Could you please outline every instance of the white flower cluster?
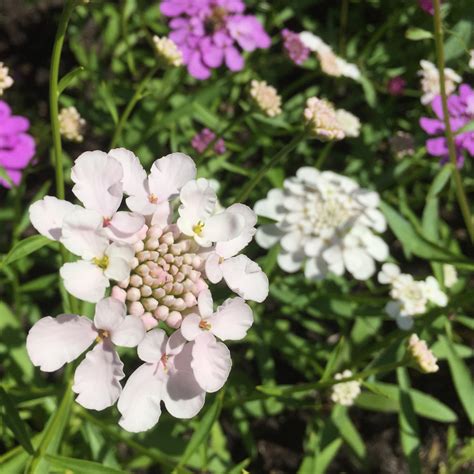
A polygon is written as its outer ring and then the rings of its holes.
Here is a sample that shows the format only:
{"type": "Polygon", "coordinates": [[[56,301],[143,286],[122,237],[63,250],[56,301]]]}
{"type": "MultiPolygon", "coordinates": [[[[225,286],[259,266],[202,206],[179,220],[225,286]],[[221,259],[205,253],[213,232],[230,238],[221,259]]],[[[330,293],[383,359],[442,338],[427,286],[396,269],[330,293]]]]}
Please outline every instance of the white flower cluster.
{"type": "Polygon", "coordinates": [[[121,416],[120,425],[128,431],[144,431],[154,426],[161,415],[161,400],[172,415],[179,418],[189,418],[197,414],[204,404],[205,393],[218,391],[227,380],[232,364],[229,350],[222,341],[243,339],[253,322],[253,313],[246,300],[263,301],[268,294],[268,279],[259,266],[240,252],[251,242],[255,233],[256,214],[245,205],[235,204],[226,209],[219,207],[216,194],[207,179],[196,179],[196,168],[192,158],[181,153],[173,153],[155,161],[148,176],[134,153],[124,149],[115,149],[107,153],[96,151],[84,153],[78,157],[72,169],[73,192],[82,206],[48,196],[30,206],[30,221],[42,235],[62,243],[79,260],[63,264],[60,272],[66,289],[79,299],[96,303],[94,322],[81,315],[71,314],[43,318],[32,327],[27,338],[27,349],[33,364],[45,371],[54,371],[78,357],[95,341],[95,345],[75,371],[73,390],[78,394],[77,402],[87,408],[101,410],[117,402],[121,416]],[[143,364],[130,376],[122,391],[120,382],[125,376],[116,346],[136,347],[143,364]],[[209,284],[222,281],[239,296],[229,298],[215,310],[209,284]],[[164,330],[156,327],[161,321],[174,330],[168,339],[164,330]],[[119,283],[112,289],[112,297],[104,297],[111,279],[119,283]],[[174,224],[172,206],[177,203],[179,217],[174,224]],[[128,210],[119,210],[125,197],[128,210]]]}
{"type": "Polygon", "coordinates": [[[84,129],[86,125],[86,121],[82,118],[78,111],[73,105],[69,107],[63,108],[61,109],[58,117],[59,123],[59,130],[61,135],[66,139],[70,141],[77,142],[82,142],[84,129]]]}
{"type": "Polygon", "coordinates": [[[251,80],[250,95],[258,108],[265,114],[270,117],[274,117],[281,114],[281,98],[275,88],[269,85],[264,81],[251,80]]]}
{"type": "Polygon", "coordinates": [[[413,325],[413,317],[423,314],[426,312],[430,303],[434,305],[442,307],[446,306],[448,300],[446,294],[441,290],[437,281],[433,276],[429,276],[424,280],[420,281],[414,280],[412,275],[401,273],[400,269],[397,265],[390,263],[385,263],[378,275],[378,281],[383,284],[387,284],[391,285],[390,295],[393,300],[388,302],[385,308],[387,314],[391,317],[395,319],[400,329],[407,330],[411,329],[413,325]]]}
{"type": "Polygon", "coordinates": [[[358,117],[348,111],[341,109],[337,109],[335,113],[336,113],[336,118],[338,122],[344,133],[345,137],[357,137],[360,135],[361,123],[358,117]]]}
{"type": "Polygon", "coordinates": [[[304,120],[308,131],[311,136],[322,141],[327,141],[340,140],[344,138],[345,134],[342,127],[337,118],[335,109],[331,103],[323,99],[320,99],[316,97],[312,97],[306,100],[306,106],[304,110],[304,120]]]}
{"type": "Polygon", "coordinates": [[[160,37],[156,36],[153,36],[153,40],[157,54],[167,65],[175,67],[180,67],[183,63],[183,57],[182,53],[174,41],[167,37],[160,37]]]}
{"type": "Polygon", "coordinates": [[[416,363],[417,368],[418,368],[424,373],[433,373],[438,371],[439,367],[437,364],[437,359],[429,348],[424,340],[420,340],[416,334],[412,334],[409,339],[408,344],[408,351],[409,353],[416,363]]]}
{"type": "MultiPolygon", "coordinates": [[[[418,74],[421,78],[421,86],[423,93],[421,98],[421,102],[424,106],[430,104],[436,96],[440,94],[440,83],[439,72],[436,66],[429,61],[425,60],[420,61],[421,70],[418,71],[418,74]]],[[[445,85],[446,93],[448,96],[454,92],[456,88],[456,84],[461,82],[462,78],[453,70],[449,68],[445,68],[444,72],[445,74],[445,85]]]]}
{"type": "Polygon", "coordinates": [[[3,95],[4,90],[5,90],[13,85],[14,81],[13,81],[12,77],[9,76],[9,69],[6,65],[5,67],[3,62],[0,62],[0,96],[3,95]]]}
{"type": "Polygon", "coordinates": [[[305,277],[312,279],[322,279],[330,272],[340,276],[346,270],[359,280],[366,280],[375,273],[375,261],[384,261],[388,256],[388,246],[375,232],[385,232],[386,222],[382,213],[378,209],[379,195],[375,192],[360,188],[356,182],[351,179],[329,171],[320,172],[314,168],[304,167],[298,170],[296,176],[285,180],[282,189],[272,189],[264,199],[257,202],[254,209],[257,214],[275,220],[275,223],[263,225],[257,230],[256,241],[262,248],[269,248],[279,242],[282,247],[277,259],[280,268],[288,272],[295,272],[305,266],[305,277]]]}
{"type": "MultiPolygon", "coordinates": [[[[331,399],[334,403],[337,403],[344,406],[352,406],[355,400],[361,392],[361,383],[357,380],[349,381],[335,384],[332,388],[331,399]]],[[[337,373],[334,377],[335,380],[340,380],[348,378],[353,376],[352,371],[346,369],[341,373],[337,373]]]]}
{"type": "Polygon", "coordinates": [[[336,55],[330,46],[324,42],[321,38],[308,31],[300,32],[300,39],[307,48],[316,54],[320,62],[322,71],[328,75],[337,77],[344,76],[358,81],[361,76],[359,68],[354,64],[348,62],[344,59],[336,55]]]}

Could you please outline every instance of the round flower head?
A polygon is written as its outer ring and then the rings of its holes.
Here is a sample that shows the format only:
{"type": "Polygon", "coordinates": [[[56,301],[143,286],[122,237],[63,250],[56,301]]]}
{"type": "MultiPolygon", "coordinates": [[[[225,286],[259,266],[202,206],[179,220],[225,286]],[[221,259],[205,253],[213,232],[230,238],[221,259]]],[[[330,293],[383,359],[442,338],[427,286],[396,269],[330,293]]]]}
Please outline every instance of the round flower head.
{"type": "Polygon", "coordinates": [[[395,96],[399,96],[403,95],[406,85],[406,80],[400,76],[397,76],[390,79],[387,84],[387,91],[390,95],[395,96]]]}
{"type": "Polygon", "coordinates": [[[401,131],[397,131],[394,136],[390,137],[389,142],[391,151],[397,159],[401,159],[407,156],[412,156],[415,151],[415,143],[414,139],[412,135],[406,132],[401,131]]]}
{"type": "Polygon", "coordinates": [[[361,124],[359,118],[347,111],[343,109],[336,109],[336,118],[340,125],[346,137],[359,137],[360,133],[361,124]]]}
{"type": "Polygon", "coordinates": [[[183,57],[181,52],[178,48],[174,41],[169,38],[165,37],[159,37],[155,35],[153,39],[155,46],[156,51],[158,55],[167,65],[175,67],[180,67],[183,63],[183,57]]]}
{"type": "Polygon", "coordinates": [[[333,106],[328,101],[312,97],[307,100],[305,109],[304,110],[304,120],[311,136],[322,141],[342,140],[345,136],[344,132],[336,116],[336,113],[333,106]]]}
{"type": "Polygon", "coordinates": [[[276,223],[263,225],[258,229],[256,237],[257,243],[266,249],[280,242],[281,248],[278,259],[279,267],[288,272],[296,272],[304,266],[306,278],[320,279],[331,273],[342,275],[346,269],[357,279],[365,280],[375,273],[375,260],[384,261],[388,255],[388,246],[375,232],[383,232],[387,226],[384,217],[378,209],[379,197],[377,193],[360,188],[353,180],[329,171],[320,172],[313,168],[303,167],[298,170],[296,176],[285,180],[283,189],[274,189],[269,192],[266,198],[257,202],[254,211],[259,215],[274,219],[276,223]]]}
{"type": "Polygon", "coordinates": [[[3,62],[0,62],[0,96],[3,95],[4,90],[5,90],[13,85],[14,81],[13,80],[9,75],[9,68],[5,66],[3,62]]]}
{"type": "Polygon", "coordinates": [[[458,275],[456,269],[453,265],[448,264],[444,264],[443,267],[443,274],[444,284],[446,288],[451,288],[457,283],[458,279],[458,275]]]}
{"type": "MultiPolygon", "coordinates": [[[[191,144],[194,149],[200,153],[203,153],[208,147],[211,142],[216,139],[216,134],[208,128],[204,128],[201,132],[197,133],[192,139],[191,144]]],[[[215,143],[213,148],[215,153],[221,155],[225,153],[226,149],[225,143],[223,139],[219,138],[215,143]]]]}
{"type": "Polygon", "coordinates": [[[77,142],[83,142],[83,134],[86,123],[86,121],[82,118],[77,110],[74,106],[71,106],[66,108],[62,108],[58,116],[60,133],[64,138],[70,141],[77,142]]]}
{"type": "Polygon", "coordinates": [[[300,65],[304,63],[308,58],[310,53],[310,49],[304,44],[298,34],[287,29],[283,29],[281,33],[284,41],[283,46],[286,56],[290,58],[295,64],[300,65]]]}
{"type": "MultiPolygon", "coordinates": [[[[344,406],[349,406],[353,405],[354,401],[358,396],[361,392],[361,383],[357,380],[353,380],[351,381],[334,384],[332,388],[331,399],[334,403],[337,403],[344,406]]],[[[334,377],[335,380],[341,380],[347,378],[352,377],[353,373],[349,370],[345,370],[341,373],[337,373],[334,377]]]]}
{"type": "MultiPolygon", "coordinates": [[[[421,60],[420,65],[422,69],[418,71],[418,75],[421,77],[421,86],[423,93],[421,98],[421,102],[424,106],[430,104],[436,96],[440,94],[440,83],[439,72],[436,66],[428,60],[421,60]]],[[[454,92],[456,88],[456,84],[461,82],[462,79],[456,72],[449,68],[445,68],[444,72],[445,74],[445,89],[448,96],[454,92]]]]}
{"type": "Polygon", "coordinates": [[[270,117],[274,117],[281,114],[281,98],[278,94],[276,89],[272,86],[270,86],[264,81],[251,80],[250,94],[257,107],[265,114],[270,117]]]}
{"type": "Polygon", "coordinates": [[[440,369],[437,364],[437,359],[429,348],[424,340],[420,340],[416,334],[412,334],[409,339],[408,344],[408,351],[415,363],[417,368],[424,373],[432,373],[436,372],[440,369]]]}

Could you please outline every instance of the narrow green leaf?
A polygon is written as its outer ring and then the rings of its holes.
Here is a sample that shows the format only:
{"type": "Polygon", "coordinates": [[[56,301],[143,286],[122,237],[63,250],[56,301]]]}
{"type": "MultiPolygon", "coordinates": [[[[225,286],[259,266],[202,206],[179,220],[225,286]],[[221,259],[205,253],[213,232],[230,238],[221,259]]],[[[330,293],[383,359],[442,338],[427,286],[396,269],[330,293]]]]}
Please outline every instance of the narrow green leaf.
{"type": "Polygon", "coordinates": [[[431,39],[433,38],[433,34],[429,31],[420,28],[414,27],[410,27],[405,33],[405,37],[410,40],[414,41],[418,41],[427,39],[431,39]]]}
{"type": "Polygon", "coordinates": [[[336,455],[343,443],[343,439],[339,437],[334,440],[325,447],[319,454],[315,460],[315,469],[314,474],[324,474],[332,461],[336,455]]]}
{"type": "Polygon", "coordinates": [[[113,120],[115,125],[117,125],[119,118],[117,107],[115,103],[112,95],[107,84],[104,82],[102,82],[99,87],[98,90],[103,100],[105,105],[111,116],[113,120]]]}
{"type": "Polygon", "coordinates": [[[334,425],[338,428],[340,435],[358,457],[359,459],[363,459],[366,455],[366,448],[363,440],[357,429],[348,415],[347,408],[337,404],[333,410],[331,416],[334,425]]]}
{"type": "Polygon", "coordinates": [[[86,69],[82,66],[78,66],[78,67],[74,69],[68,73],[59,81],[58,88],[58,96],[62,94],[62,93],[79,74],[85,70],[86,69]]]}
{"type": "Polygon", "coordinates": [[[246,459],[245,459],[241,462],[232,468],[227,474],[243,474],[244,470],[250,463],[250,459],[248,458],[246,459]]]}
{"type": "Polygon", "coordinates": [[[14,186],[13,182],[10,177],[6,171],[4,167],[0,166],[0,178],[3,178],[9,185],[13,187],[14,186]]]}
{"type": "Polygon", "coordinates": [[[62,470],[62,469],[73,474],[126,474],[126,471],[120,470],[114,468],[108,467],[96,462],[83,460],[69,457],[45,454],[46,461],[49,461],[50,465],[54,467],[62,470]]]}
{"type": "Polygon", "coordinates": [[[21,419],[17,408],[3,387],[0,387],[0,401],[4,408],[4,412],[3,414],[6,424],[12,431],[16,439],[24,448],[28,453],[33,454],[34,450],[28,432],[27,428],[23,420],[21,419]]]}
{"type": "Polygon", "coordinates": [[[20,259],[38,250],[51,242],[52,241],[41,235],[35,235],[19,241],[15,244],[3,260],[2,265],[8,265],[19,259],[20,259]]]}
{"type": "Polygon", "coordinates": [[[332,351],[330,355],[323,374],[321,380],[325,380],[329,379],[336,369],[337,369],[345,341],[344,337],[341,337],[336,347],[332,351]]]}
{"type": "Polygon", "coordinates": [[[449,162],[448,164],[444,165],[438,173],[432,183],[428,192],[427,199],[434,198],[442,191],[449,180],[452,174],[452,166],[449,162]]]}

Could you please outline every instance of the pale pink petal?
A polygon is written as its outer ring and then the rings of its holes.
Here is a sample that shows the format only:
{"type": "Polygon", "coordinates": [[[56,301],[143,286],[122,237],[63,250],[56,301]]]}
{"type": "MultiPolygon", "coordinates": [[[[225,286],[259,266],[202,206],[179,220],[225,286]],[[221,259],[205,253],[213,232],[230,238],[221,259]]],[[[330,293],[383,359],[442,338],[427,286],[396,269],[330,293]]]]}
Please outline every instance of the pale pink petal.
{"type": "Polygon", "coordinates": [[[225,242],[233,239],[241,233],[245,225],[245,221],[244,217],[238,214],[226,211],[209,217],[206,221],[202,233],[202,238],[212,242],[225,242]]]}
{"type": "Polygon", "coordinates": [[[211,316],[214,312],[213,305],[213,300],[212,295],[209,289],[204,289],[199,293],[198,300],[198,306],[200,314],[203,318],[207,318],[211,316]]]}
{"type": "Polygon", "coordinates": [[[180,196],[181,204],[179,211],[180,216],[191,223],[191,226],[195,224],[200,220],[204,220],[208,218],[214,210],[217,202],[217,197],[208,180],[200,178],[197,180],[190,181],[181,188],[180,196]]]}
{"type": "Polygon", "coordinates": [[[119,421],[119,425],[124,429],[130,432],[141,432],[151,429],[159,420],[161,413],[161,409],[160,405],[163,380],[156,375],[156,364],[143,364],[131,374],[124,387],[117,404],[118,409],[122,416],[119,421]]]}
{"type": "Polygon", "coordinates": [[[167,200],[177,195],[183,186],[188,182],[195,179],[196,175],[196,166],[193,160],[189,156],[182,153],[173,153],[156,160],[152,166],[149,178],[149,185],[150,191],[158,197],[159,201],[167,200]]]}
{"type": "Polygon", "coordinates": [[[111,340],[115,345],[125,347],[136,347],[144,338],[146,333],[144,324],[141,319],[134,316],[126,316],[115,330],[111,332],[111,340]]]}
{"type": "Polygon", "coordinates": [[[222,271],[224,279],[229,288],[244,299],[259,302],[263,302],[268,295],[269,289],[269,285],[268,278],[259,265],[251,260],[246,256],[242,254],[235,257],[230,258],[224,261],[220,267],[222,271]]]}
{"type": "Polygon", "coordinates": [[[29,215],[31,223],[39,233],[48,238],[56,241],[61,238],[63,221],[64,217],[72,212],[78,207],[67,201],[57,199],[56,197],[50,196],[45,196],[44,198],[33,203],[29,208],[29,215]]]}
{"type": "Polygon", "coordinates": [[[123,177],[122,182],[123,188],[123,192],[128,195],[136,195],[144,192],[144,183],[147,178],[147,174],[136,155],[132,152],[124,148],[117,148],[109,151],[108,155],[112,157],[118,161],[122,167],[123,171],[123,177]]]}
{"type": "Polygon", "coordinates": [[[244,338],[248,330],[253,325],[253,314],[251,309],[242,298],[230,298],[225,301],[209,319],[211,327],[210,331],[221,340],[240,340],[244,338]]]}
{"type": "Polygon", "coordinates": [[[173,355],[179,354],[182,350],[184,346],[187,342],[179,329],[171,334],[167,341],[166,346],[166,354],[170,356],[173,355]]]}
{"type": "Polygon", "coordinates": [[[81,154],[75,161],[75,163],[71,170],[71,178],[74,183],[73,192],[76,196],[83,204],[85,208],[94,210],[100,214],[103,218],[111,218],[118,209],[123,198],[122,183],[123,173],[122,166],[115,159],[100,151],[92,151],[81,154]]]}
{"type": "Polygon", "coordinates": [[[108,239],[102,225],[102,218],[97,212],[79,208],[64,217],[61,242],[70,252],[83,258],[89,260],[102,257],[108,245],[108,239]]]}
{"type": "Polygon", "coordinates": [[[93,328],[92,321],[85,317],[71,314],[63,314],[53,318],[49,316],[41,319],[33,325],[28,334],[26,341],[26,348],[33,365],[38,366],[42,371],[49,372],[57,370],[65,364],[74,360],[89,347],[97,336],[97,332],[93,328]]]}
{"type": "Polygon", "coordinates": [[[151,225],[157,225],[163,228],[170,224],[172,215],[171,212],[170,204],[168,201],[164,201],[155,205],[155,209],[151,219],[151,225]]]}
{"type": "Polygon", "coordinates": [[[66,290],[79,299],[93,303],[97,303],[100,299],[104,297],[105,291],[109,285],[109,281],[104,275],[101,269],[93,263],[84,261],[78,261],[71,263],[67,263],[62,266],[60,270],[60,274],[63,279],[66,290]]]}
{"type": "Polygon", "coordinates": [[[156,204],[151,202],[150,201],[147,193],[143,193],[145,194],[136,195],[128,197],[126,200],[127,207],[132,211],[147,216],[151,215],[155,212],[156,204]]]}
{"type": "Polygon", "coordinates": [[[191,364],[196,380],[203,390],[210,393],[217,391],[223,386],[227,379],[231,370],[232,362],[229,349],[222,343],[217,341],[211,333],[208,332],[200,334],[195,340],[193,344],[192,353],[193,358],[191,364]]]}
{"type": "Polygon", "coordinates": [[[205,264],[205,269],[206,275],[210,282],[215,284],[221,281],[223,277],[222,271],[220,267],[220,263],[221,257],[217,253],[213,252],[207,256],[205,264]]]}
{"type": "Polygon", "coordinates": [[[125,279],[129,276],[134,256],[134,248],[130,245],[117,242],[114,242],[107,248],[106,253],[108,260],[108,264],[104,272],[107,278],[112,279],[117,281],[121,281],[125,279]]]}
{"type": "Polygon", "coordinates": [[[76,402],[88,409],[102,410],[113,405],[119,397],[122,389],[120,383],[125,375],[123,371],[123,364],[111,343],[106,340],[95,346],[93,350],[88,352],[85,358],[78,367],[75,372],[72,390],[77,393],[76,402]]]}
{"type": "Polygon", "coordinates": [[[96,328],[112,333],[119,328],[119,327],[126,315],[126,308],[125,304],[112,297],[108,297],[99,301],[96,305],[94,319],[94,324],[96,328]]]}
{"type": "Polygon", "coordinates": [[[180,329],[182,334],[185,339],[189,341],[193,341],[203,330],[199,326],[202,320],[200,316],[196,314],[190,314],[185,316],[181,324],[180,329]]]}
{"type": "Polygon", "coordinates": [[[110,240],[126,243],[130,243],[132,244],[139,240],[138,234],[145,224],[145,220],[143,215],[126,211],[118,211],[107,224],[105,228],[106,234],[110,240]]]}
{"type": "Polygon", "coordinates": [[[160,329],[154,329],[148,332],[147,332],[143,340],[139,343],[137,351],[139,358],[145,362],[152,363],[159,362],[166,350],[166,346],[168,339],[164,330],[160,329]]]}

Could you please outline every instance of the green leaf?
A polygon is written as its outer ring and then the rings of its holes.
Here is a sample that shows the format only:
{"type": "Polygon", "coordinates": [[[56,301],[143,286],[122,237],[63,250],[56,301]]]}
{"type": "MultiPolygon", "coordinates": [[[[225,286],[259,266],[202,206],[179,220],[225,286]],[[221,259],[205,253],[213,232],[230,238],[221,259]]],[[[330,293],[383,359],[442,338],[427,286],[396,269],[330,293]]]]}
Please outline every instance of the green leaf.
{"type": "Polygon", "coordinates": [[[357,429],[348,415],[347,408],[340,405],[336,405],[333,410],[331,415],[333,423],[338,429],[341,436],[359,458],[362,459],[366,456],[366,448],[364,442],[357,429]]]}
{"type": "Polygon", "coordinates": [[[405,33],[405,37],[410,40],[414,41],[418,41],[427,39],[431,39],[433,38],[433,34],[429,31],[420,28],[414,27],[410,27],[405,33]]]}
{"type": "Polygon", "coordinates": [[[0,387],[0,401],[4,408],[4,417],[6,425],[9,427],[15,436],[16,440],[21,444],[28,453],[32,454],[35,452],[31,442],[26,425],[20,417],[17,408],[3,387],[0,387]]]}
{"type": "Polygon", "coordinates": [[[201,419],[199,424],[187,446],[176,468],[173,472],[179,473],[179,469],[185,465],[190,458],[207,438],[211,431],[212,427],[220,415],[224,394],[224,389],[217,396],[212,406],[207,411],[201,419]]]}
{"type": "Polygon", "coordinates": [[[71,473],[72,474],[126,474],[126,471],[120,470],[106,466],[96,462],[88,461],[69,457],[45,454],[45,457],[51,466],[71,473]]]}
{"type": "Polygon", "coordinates": [[[473,400],[474,396],[474,389],[469,369],[461,358],[457,354],[450,340],[444,336],[439,336],[439,340],[445,347],[447,351],[447,358],[455,388],[459,398],[462,404],[471,424],[474,424],[474,404],[473,400]]]}
{"type": "Polygon", "coordinates": [[[341,337],[336,347],[332,351],[330,355],[323,374],[321,380],[326,380],[330,378],[337,368],[339,364],[343,348],[345,341],[344,337],[341,337]]]}
{"type": "Polygon", "coordinates": [[[108,86],[105,82],[102,82],[99,87],[98,90],[103,100],[105,105],[111,116],[113,120],[115,125],[117,125],[119,118],[118,114],[117,107],[113,98],[113,96],[108,86]]]}
{"type": "Polygon", "coordinates": [[[85,68],[82,66],[78,66],[78,67],[74,69],[67,74],[59,81],[58,88],[58,96],[62,94],[62,93],[70,84],[81,72],[85,71],[85,68]]]}
{"type": "Polygon", "coordinates": [[[459,21],[450,31],[444,46],[445,61],[450,61],[464,55],[467,45],[471,44],[472,26],[472,18],[466,17],[459,21]]]}
{"type": "Polygon", "coordinates": [[[362,86],[367,103],[373,108],[376,105],[377,101],[377,97],[375,89],[372,83],[367,77],[363,76],[361,76],[359,80],[362,86]]]}
{"type": "Polygon", "coordinates": [[[0,166],[0,177],[4,179],[10,186],[14,187],[14,184],[10,177],[6,171],[4,167],[0,166]]]}
{"type": "Polygon", "coordinates": [[[1,263],[1,265],[8,265],[19,259],[20,259],[38,250],[48,244],[52,241],[41,235],[35,235],[19,241],[15,244],[6,256],[1,263]]]}

